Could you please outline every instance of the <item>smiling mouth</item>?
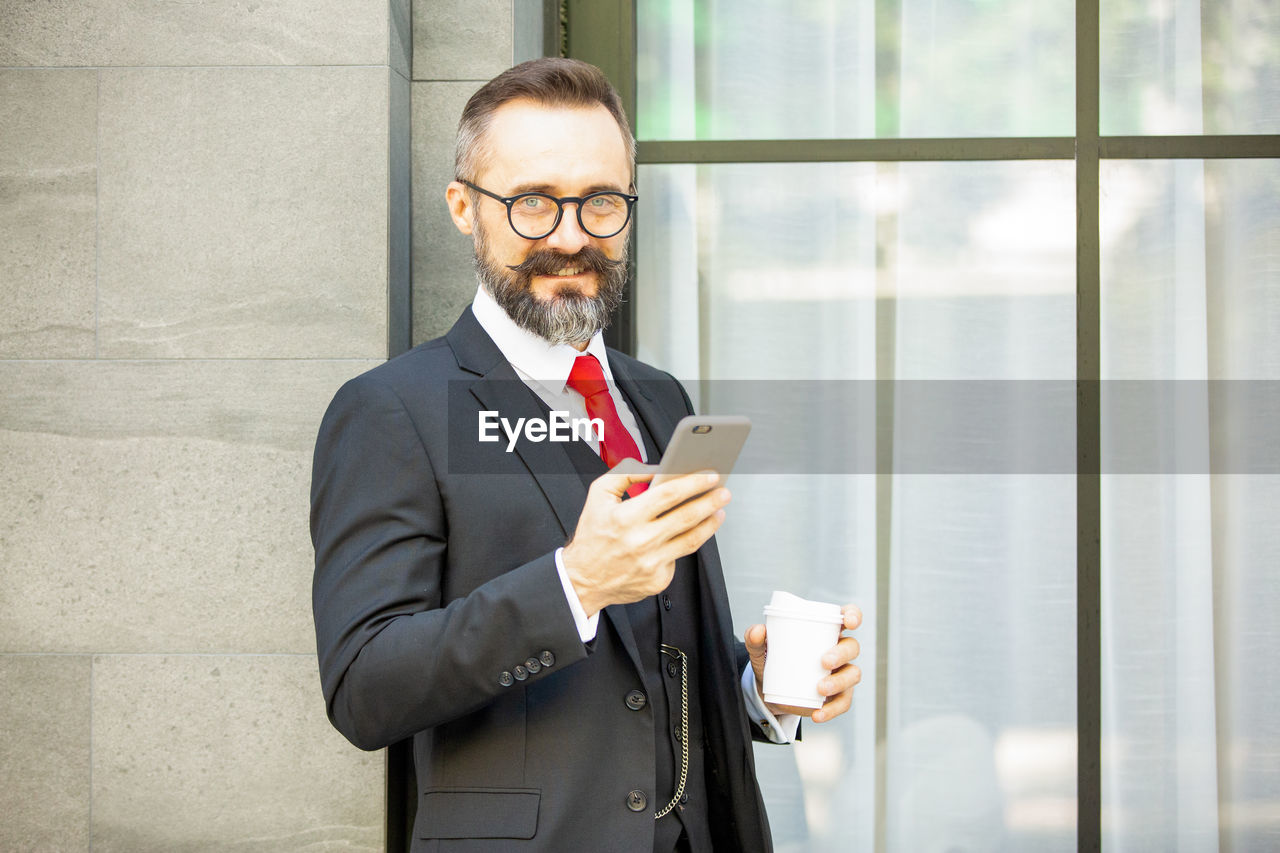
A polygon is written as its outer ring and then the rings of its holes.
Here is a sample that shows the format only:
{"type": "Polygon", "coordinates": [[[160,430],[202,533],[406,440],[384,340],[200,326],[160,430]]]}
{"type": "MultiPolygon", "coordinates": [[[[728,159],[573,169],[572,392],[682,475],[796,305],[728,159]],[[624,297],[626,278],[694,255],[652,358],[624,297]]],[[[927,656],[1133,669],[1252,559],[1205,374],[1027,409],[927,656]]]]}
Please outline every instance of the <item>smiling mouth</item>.
{"type": "Polygon", "coordinates": [[[548,274],[551,276],[556,277],[565,277],[578,275],[585,271],[585,267],[581,265],[569,266],[548,274]]]}

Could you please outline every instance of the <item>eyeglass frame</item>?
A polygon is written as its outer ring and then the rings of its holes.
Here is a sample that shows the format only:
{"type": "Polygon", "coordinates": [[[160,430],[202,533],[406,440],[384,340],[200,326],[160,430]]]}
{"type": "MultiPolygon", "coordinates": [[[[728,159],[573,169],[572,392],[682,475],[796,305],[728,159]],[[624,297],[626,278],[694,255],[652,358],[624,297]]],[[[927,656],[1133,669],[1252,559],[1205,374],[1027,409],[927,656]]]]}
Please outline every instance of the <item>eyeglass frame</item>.
{"type": "Polygon", "coordinates": [[[531,191],[504,197],[478,186],[467,180],[459,178],[460,183],[488,197],[503,203],[507,210],[509,226],[516,235],[527,240],[542,240],[554,233],[561,223],[565,204],[572,203],[576,205],[576,218],[579,226],[583,232],[597,239],[608,239],[622,232],[629,224],[638,195],[624,193],[614,190],[603,190],[591,193],[581,197],[557,197],[543,192],[531,191]],[[587,228],[582,218],[583,203],[600,195],[622,196],[627,206],[627,214],[621,225],[615,232],[605,235],[596,234],[587,228]],[[513,206],[517,200],[530,196],[545,198],[555,203],[557,208],[555,220],[549,230],[537,237],[528,237],[516,228],[513,218],[513,206]]]}

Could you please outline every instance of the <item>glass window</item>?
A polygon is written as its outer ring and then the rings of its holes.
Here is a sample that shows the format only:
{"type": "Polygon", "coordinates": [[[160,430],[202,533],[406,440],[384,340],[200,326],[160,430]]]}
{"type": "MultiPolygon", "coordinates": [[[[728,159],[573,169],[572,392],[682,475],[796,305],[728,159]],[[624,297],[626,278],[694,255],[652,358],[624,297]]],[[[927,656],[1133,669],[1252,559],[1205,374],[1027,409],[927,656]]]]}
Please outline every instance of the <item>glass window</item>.
{"type": "Polygon", "coordinates": [[[637,7],[637,133],[640,140],[846,138],[900,136],[1070,135],[1074,119],[1073,7],[1057,0],[907,0],[853,3],[836,0],[783,4],[766,0],[639,0],[637,7]]]}
{"type": "MultiPolygon", "coordinates": [[[[949,466],[954,453],[989,453],[960,436],[923,457],[914,442],[932,442],[933,432],[903,415],[887,429],[895,456],[912,456],[916,473],[895,475],[888,491],[878,491],[875,464],[879,399],[901,412],[916,383],[942,380],[977,389],[994,379],[1065,388],[1070,420],[1075,358],[1074,171],[1070,163],[1010,163],[847,163],[642,166],[637,293],[640,356],[692,381],[702,412],[751,414],[758,423],[733,479],[735,502],[720,536],[737,625],[752,624],[774,588],[832,601],[859,600],[870,618],[860,635],[865,676],[855,713],[830,726],[810,726],[795,750],[757,749],[776,840],[809,852],[874,848],[876,763],[876,637],[887,636],[888,693],[883,777],[888,850],[1071,850],[1075,844],[1074,476],[1048,473],[1033,449],[1019,457],[1025,468],[948,473],[919,466],[921,457],[949,466]],[[891,603],[887,631],[877,629],[874,603],[882,592],[891,603]],[[786,455],[816,447],[820,458],[786,455]],[[802,399],[801,408],[777,410],[790,399],[802,399]]],[[[1042,412],[1014,410],[1026,423],[976,440],[1003,445],[1036,435],[1042,412]]]]}
{"type": "Polygon", "coordinates": [[[1102,0],[1100,5],[1101,101],[1101,132],[1105,134],[1276,134],[1280,130],[1280,9],[1273,0],[1161,0],[1102,0]]]}
{"type": "Polygon", "coordinates": [[[1103,795],[1109,820],[1106,840],[1117,849],[1268,849],[1280,842],[1280,772],[1268,757],[1280,750],[1280,731],[1270,710],[1280,698],[1280,631],[1274,626],[1280,595],[1273,571],[1280,544],[1273,518],[1280,501],[1280,478],[1276,477],[1274,425],[1280,413],[1274,381],[1280,378],[1280,160],[1220,161],[1111,161],[1102,168],[1103,375],[1117,390],[1104,398],[1105,441],[1103,586],[1103,795]]]}
{"type": "Polygon", "coordinates": [[[701,412],[750,414],[759,420],[731,482],[736,498],[720,537],[736,625],[753,624],[773,589],[864,606],[862,681],[852,713],[829,725],[808,726],[795,749],[757,748],[760,774],[779,851],[1014,851],[1280,848],[1280,730],[1270,713],[1280,681],[1276,514],[1280,504],[1280,393],[1280,159],[1215,135],[1280,133],[1280,9],[1273,0],[1101,0],[1099,18],[1076,31],[1076,4],[1042,0],[820,0],[786,6],[764,0],[635,0],[638,173],[633,311],[639,356],[684,378],[701,412]],[[1100,364],[1100,449],[1088,423],[1076,442],[1076,375],[1100,364]],[[1075,98],[1076,63],[1097,42],[1099,89],[1075,98]],[[1101,777],[1076,754],[1100,743],[1101,777]],[[1102,610],[1097,635],[1076,637],[1102,610]],[[1093,127],[1103,133],[1095,179],[1093,127]]]}

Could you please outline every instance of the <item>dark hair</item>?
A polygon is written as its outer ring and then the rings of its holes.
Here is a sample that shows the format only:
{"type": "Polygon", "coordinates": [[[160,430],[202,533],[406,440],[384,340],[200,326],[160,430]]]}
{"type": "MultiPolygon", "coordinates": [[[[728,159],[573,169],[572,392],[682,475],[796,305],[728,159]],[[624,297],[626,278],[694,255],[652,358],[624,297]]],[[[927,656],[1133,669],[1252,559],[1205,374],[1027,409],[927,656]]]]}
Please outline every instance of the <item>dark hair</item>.
{"type": "Polygon", "coordinates": [[[555,57],[526,61],[511,68],[486,83],[468,101],[460,119],[455,147],[455,175],[456,179],[475,180],[487,153],[484,149],[484,138],[495,111],[509,101],[527,99],[546,106],[589,107],[597,104],[605,107],[617,123],[622,135],[634,176],[635,142],[619,95],[599,68],[579,60],[555,57]]]}

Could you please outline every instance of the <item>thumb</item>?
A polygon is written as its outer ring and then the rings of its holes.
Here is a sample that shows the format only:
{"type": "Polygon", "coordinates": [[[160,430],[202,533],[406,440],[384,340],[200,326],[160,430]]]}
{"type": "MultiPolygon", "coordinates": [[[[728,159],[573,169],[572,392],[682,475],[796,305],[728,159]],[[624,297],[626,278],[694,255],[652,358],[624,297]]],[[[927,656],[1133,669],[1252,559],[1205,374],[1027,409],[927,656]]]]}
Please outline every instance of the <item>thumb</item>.
{"type": "Polygon", "coordinates": [[[762,664],[765,657],[767,644],[765,626],[761,624],[756,624],[747,629],[744,635],[744,641],[753,664],[762,664]]]}

